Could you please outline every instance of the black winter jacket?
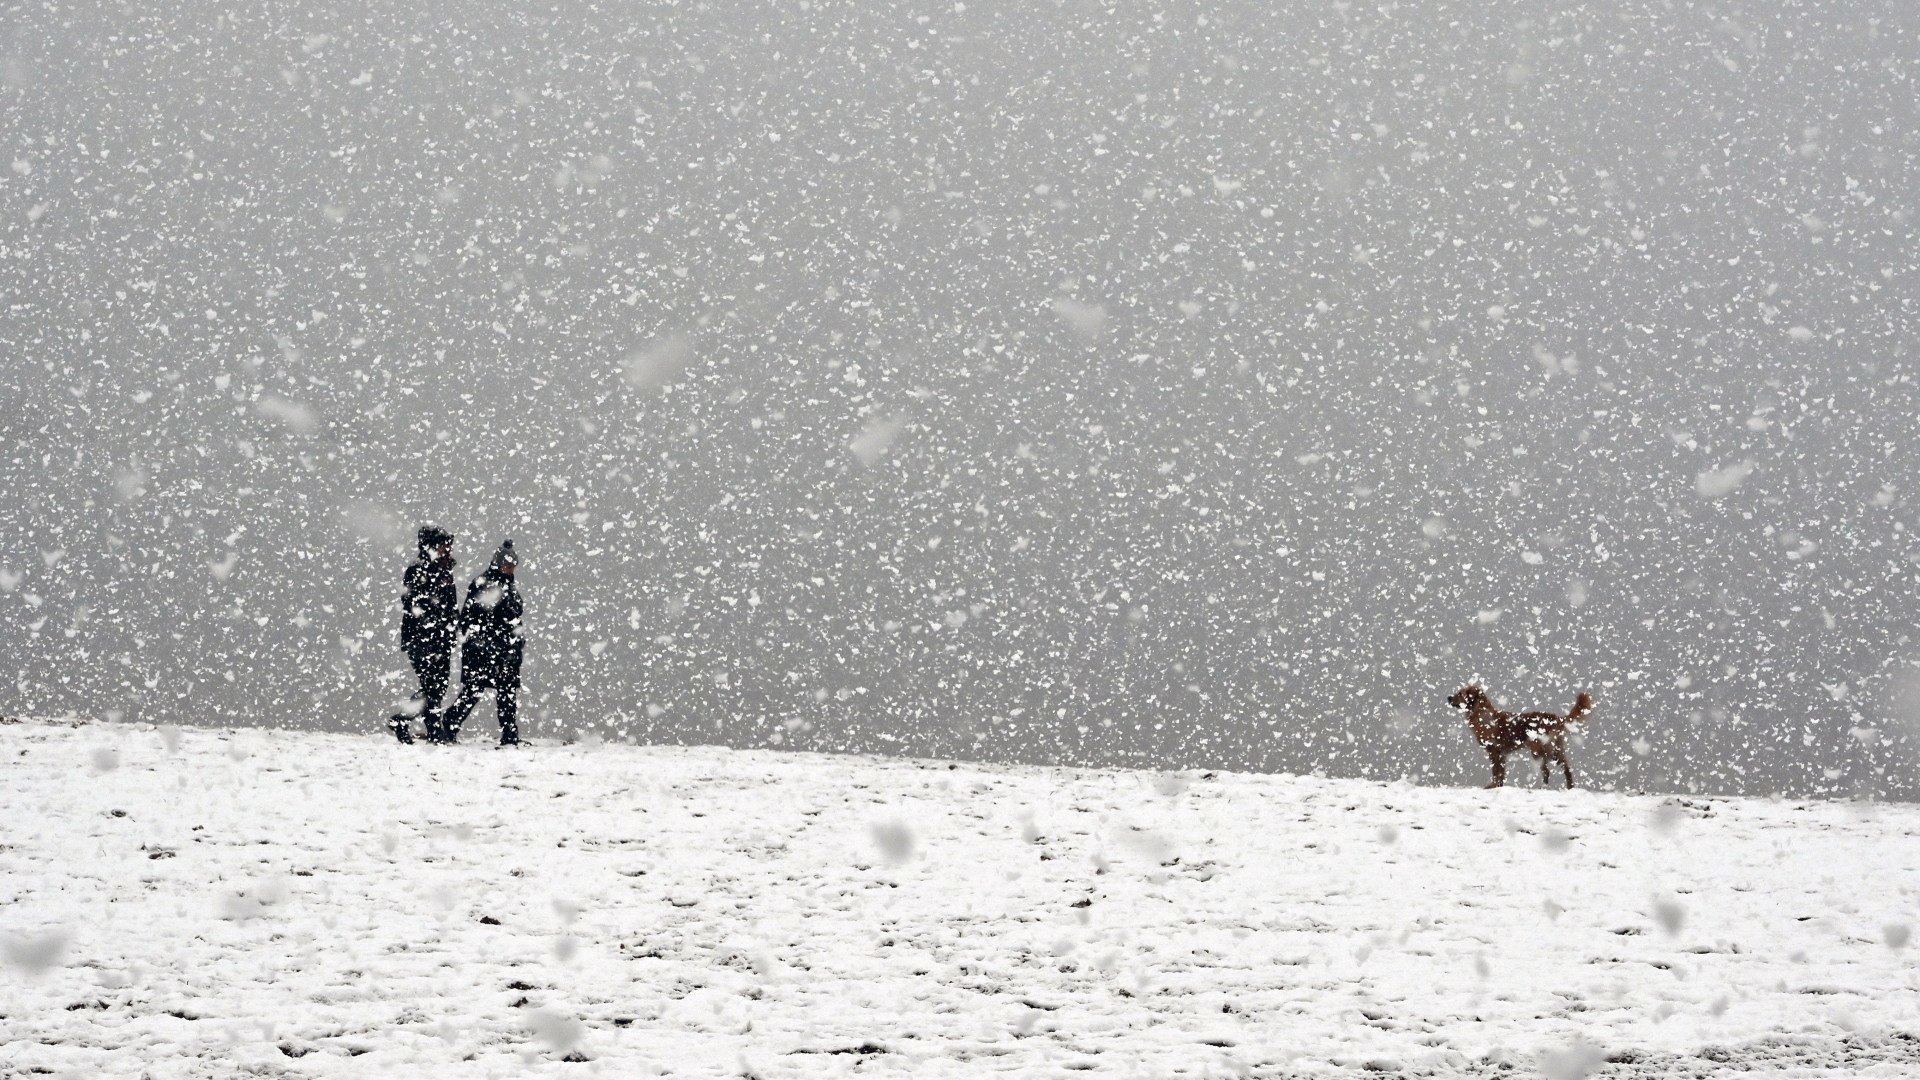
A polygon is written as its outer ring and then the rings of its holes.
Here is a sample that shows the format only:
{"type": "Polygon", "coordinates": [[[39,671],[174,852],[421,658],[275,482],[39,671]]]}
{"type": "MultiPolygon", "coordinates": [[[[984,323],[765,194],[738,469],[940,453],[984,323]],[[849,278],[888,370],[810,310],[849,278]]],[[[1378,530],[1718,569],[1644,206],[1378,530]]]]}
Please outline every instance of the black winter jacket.
{"type": "Polygon", "coordinates": [[[464,635],[461,656],[463,682],[471,686],[497,688],[517,685],[524,649],[522,630],[523,604],[512,577],[490,569],[470,582],[461,618],[461,628],[464,635]]]}
{"type": "Polygon", "coordinates": [[[403,579],[401,642],[409,654],[421,655],[450,654],[454,645],[455,622],[458,611],[458,594],[451,571],[451,561],[444,565],[437,560],[424,558],[407,566],[403,579]]]}

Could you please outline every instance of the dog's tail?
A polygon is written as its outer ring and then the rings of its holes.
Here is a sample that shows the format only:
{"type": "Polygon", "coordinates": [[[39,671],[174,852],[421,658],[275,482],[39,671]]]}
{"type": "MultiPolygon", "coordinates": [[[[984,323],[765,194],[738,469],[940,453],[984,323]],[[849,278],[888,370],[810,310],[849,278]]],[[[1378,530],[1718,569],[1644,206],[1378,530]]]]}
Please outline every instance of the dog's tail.
{"type": "Polygon", "coordinates": [[[1570,723],[1582,720],[1592,711],[1594,703],[1590,694],[1586,692],[1580,692],[1577,696],[1575,703],[1566,715],[1566,721],[1570,723]]]}

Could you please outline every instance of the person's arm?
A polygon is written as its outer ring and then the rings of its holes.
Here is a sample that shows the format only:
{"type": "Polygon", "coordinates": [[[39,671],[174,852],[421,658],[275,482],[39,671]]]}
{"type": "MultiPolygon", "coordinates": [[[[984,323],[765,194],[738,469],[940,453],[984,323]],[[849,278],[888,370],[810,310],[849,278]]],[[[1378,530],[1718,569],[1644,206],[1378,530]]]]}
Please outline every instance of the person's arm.
{"type": "Polygon", "coordinates": [[[482,630],[490,614],[489,609],[481,602],[489,588],[482,577],[469,582],[466,598],[461,609],[459,627],[463,637],[471,635],[482,630]]]}
{"type": "Polygon", "coordinates": [[[460,613],[459,596],[457,587],[450,573],[445,575],[444,582],[435,588],[431,597],[431,616],[450,638],[457,629],[456,621],[460,613]]]}
{"type": "Polygon", "coordinates": [[[417,583],[414,565],[409,565],[403,572],[403,591],[400,601],[402,615],[400,636],[403,646],[411,645],[417,626],[419,612],[417,606],[417,583]]]}

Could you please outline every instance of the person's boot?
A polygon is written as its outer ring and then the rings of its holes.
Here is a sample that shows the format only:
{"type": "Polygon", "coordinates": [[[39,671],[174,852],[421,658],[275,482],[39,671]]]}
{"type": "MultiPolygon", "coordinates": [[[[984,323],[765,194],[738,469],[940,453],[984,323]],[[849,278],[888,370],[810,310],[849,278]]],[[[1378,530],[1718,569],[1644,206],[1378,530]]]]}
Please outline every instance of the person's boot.
{"type": "Polygon", "coordinates": [[[411,744],[415,741],[410,728],[410,717],[403,713],[394,715],[390,720],[390,727],[400,744],[411,744]]]}

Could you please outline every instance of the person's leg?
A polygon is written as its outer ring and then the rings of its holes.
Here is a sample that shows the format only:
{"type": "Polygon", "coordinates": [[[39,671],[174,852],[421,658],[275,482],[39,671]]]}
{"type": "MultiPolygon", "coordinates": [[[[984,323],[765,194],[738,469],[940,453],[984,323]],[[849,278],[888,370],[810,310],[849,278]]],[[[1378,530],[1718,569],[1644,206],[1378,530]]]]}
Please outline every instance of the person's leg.
{"type": "Polygon", "coordinates": [[[439,735],[432,741],[446,743],[457,742],[458,733],[478,700],[478,689],[474,683],[463,680],[459,695],[455,702],[442,717],[439,735]]]}
{"type": "Polygon", "coordinates": [[[399,711],[389,717],[389,727],[401,744],[410,744],[414,741],[410,725],[414,715],[415,701],[410,702],[399,711]]]}
{"type": "Polygon", "coordinates": [[[504,683],[496,692],[496,703],[501,730],[500,741],[502,746],[519,744],[519,737],[517,723],[517,703],[518,681],[504,683]]]}
{"type": "Polygon", "coordinates": [[[427,659],[425,666],[417,668],[425,701],[422,716],[429,738],[433,738],[442,727],[443,705],[447,693],[450,677],[451,654],[441,653],[427,659]]]}
{"type": "Polygon", "coordinates": [[[432,717],[429,711],[434,704],[427,689],[432,677],[432,658],[424,653],[410,648],[406,654],[420,686],[402,711],[393,715],[390,720],[390,727],[400,743],[410,744],[414,741],[411,729],[411,720],[416,716],[422,717],[427,726],[428,736],[432,736],[434,730],[432,717]]]}

